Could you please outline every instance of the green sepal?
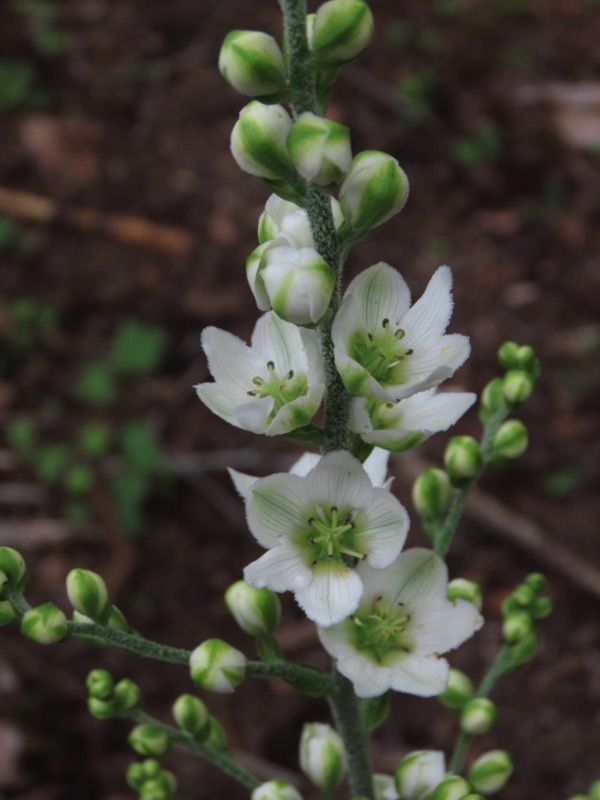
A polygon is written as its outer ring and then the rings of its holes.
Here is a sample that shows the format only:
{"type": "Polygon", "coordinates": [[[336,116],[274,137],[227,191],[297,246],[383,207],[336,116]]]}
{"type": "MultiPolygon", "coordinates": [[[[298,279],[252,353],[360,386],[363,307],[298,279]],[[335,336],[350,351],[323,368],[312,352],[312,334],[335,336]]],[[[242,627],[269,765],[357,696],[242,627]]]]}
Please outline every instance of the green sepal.
{"type": "Polygon", "coordinates": [[[310,424],[296,429],[284,435],[283,437],[297,444],[312,446],[321,446],[324,440],[322,429],[314,425],[310,424]]]}
{"type": "Polygon", "coordinates": [[[383,725],[387,719],[391,710],[390,691],[373,698],[365,698],[360,701],[360,711],[362,722],[368,733],[373,733],[383,725]]]}
{"type": "Polygon", "coordinates": [[[303,694],[312,697],[320,697],[324,696],[328,693],[330,686],[330,675],[322,669],[311,664],[301,662],[297,665],[302,667],[302,674],[292,677],[285,676],[284,681],[303,694]],[[311,678],[314,674],[314,680],[311,678]]]}

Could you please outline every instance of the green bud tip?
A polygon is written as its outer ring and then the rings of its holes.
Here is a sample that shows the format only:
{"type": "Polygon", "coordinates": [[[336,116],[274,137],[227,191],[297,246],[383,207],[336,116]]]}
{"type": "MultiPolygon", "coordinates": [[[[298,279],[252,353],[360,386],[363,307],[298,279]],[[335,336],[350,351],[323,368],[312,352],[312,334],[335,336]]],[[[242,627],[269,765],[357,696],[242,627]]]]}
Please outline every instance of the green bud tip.
{"type": "Polygon", "coordinates": [[[537,594],[540,594],[547,589],[548,583],[547,579],[542,573],[536,572],[528,575],[525,579],[525,584],[530,588],[537,594]]]}
{"type": "Polygon", "coordinates": [[[503,396],[508,405],[515,407],[527,400],[532,394],[534,387],[534,382],[531,376],[526,372],[522,370],[509,370],[506,374],[503,381],[502,388],[503,396]]]}
{"type": "Polygon", "coordinates": [[[439,698],[443,705],[450,710],[455,711],[460,711],[468,701],[472,699],[475,693],[475,688],[473,683],[467,675],[456,669],[450,668],[448,683],[445,692],[439,698]]]}
{"type": "Polygon", "coordinates": [[[172,744],[171,738],[167,732],[158,726],[149,724],[143,724],[135,727],[129,735],[128,740],[133,749],[141,755],[146,756],[158,757],[166,755],[170,751],[172,744]]]}
{"type": "Polygon", "coordinates": [[[197,738],[201,738],[204,733],[208,733],[209,725],[209,713],[205,704],[198,698],[189,694],[183,694],[177,698],[173,706],[172,711],[174,719],[181,730],[197,738]]]}
{"type": "Polygon", "coordinates": [[[349,129],[340,123],[318,116],[310,112],[305,112],[294,122],[287,138],[287,145],[293,163],[299,173],[308,181],[319,186],[328,187],[340,182],[350,169],[352,161],[349,129]]]}
{"type": "Polygon", "coordinates": [[[474,698],[465,705],[462,711],[460,721],[461,730],[468,735],[480,735],[485,733],[492,727],[496,720],[497,716],[497,710],[495,704],[487,698],[474,698]]]}
{"type": "Polygon", "coordinates": [[[16,613],[12,605],[8,600],[4,601],[0,600],[0,626],[8,625],[13,622],[16,618],[16,613]]]}
{"type": "Polygon", "coordinates": [[[113,696],[114,682],[110,673],[102,669],[93,669],[88,675],[86,681],[86,686],[91,697],[101,700],[108,700],[113,696]]]}
{"type": "Polygon", "coordinates": [[[475,791],[487,795],[498,791],[506,785],[513,771],[511,756],[505,750],[492,750],[479,757],[474,763],[468,773],[467,779],[475,791]]]}
{"type": "Polygon", "coordinates": [[[520,345],[513,341],[505,341],[500,347],[498,351],[498,362],[503,369],[508,370],[515,368],[517,365],[517,353],[520,345]]]}
{"type": "Polygon", "coordinates": [[[473,581],[462,578],[458,578],[451,581],[448,586],[448,590],[447,594],[448,600],[453,601],[460,599],[469,602],[481,611],[483,604],[483,593],[481,587],[473,581]]]}
{"type": "Polygon", "coordinates": [[[243,653],[219,639],[209,639],[204,642],[193,651],[190,657],[190,667],[192,679],[197,686],[206,690],[222,693],[231,693],[245,678],[247,660],[243,653]]]}
{"type": "Polygon", "coordinates": [[[413,504],[418,513],[424,520],[429,521],[441,520],[448,509],[450,502],[452,490],[449,475],[444,471],[437,468],[431,468],[420,474],[413,485],[412,494],[413,504]]]}
{"type": "Polygon", "coordinates": [[[241,629],[252,636],[260,636],[273,633],[279,622],[281,614],[281,606],[277,595],[267,588],[254,588],[249,586],[244,581],[240,580],[231,585],[225,593],[225,602],[228,609],[241,629]]]}
{"type": "Polygon", "coordinates": [[[461,800],[469,793],[471,788],[468,782],[463,778],[457,775],[451,775],[443,780],[436,788],[431,796],[430,800],[461,800]]]}
{"type": "Polygon", "coordinates": [[[477,475],[481,468],[483,461],[480,446],[472,436],[454,436],[450,440],[446,448],[444,456],[444,462],[452,483],[459,486],[463,485],[477,475]]]}
{"type": "Polygon", "coordinates": [[[294,786],[280,779],[276,779],[267,782],[254,789],[251,795],[251,800],[302,800],[301,795],[294,786]]]}
{"type": "Polygon", "coordinates": [[[138,685],[130,679],[126,678],[120,681],[114,688],[114,701],[117,708],[122,714],[137,709],[141,705],[142,699],[142,694],[138,685]]]}
{"type": "MultiPolygon", "coordinates": [[[[0,576],[3,573],[8,584],[14,589],[18,591],[22,590],[27,580],[28,575],[26,565],[24,559],[18,551],[10,547],[2,546],[0,549],[0,576]]],[[[1,586],[2,581],[0,581],[0,590],[1,586]]]]}
{"type": "Polygon", "coordinates": [[[331,64],[343,63],[356,57],[366,48],[373,34],[374,22],[369,6],[362,0],[330,0],[319,7],[316,13],[312,27],[311,48],[314,55],[320,62],[331,64]]]}
{"type": "Polygon", "coordinates": [[[95,621],[102,622],[106,621],[110,613],[111,606],[106,585],[102,577],[96,573],[85,569],[77,568],[70,571],[66,580],[67,593],[72,606],[80,613],[95,621]]]}
{"type": "Polygon", "coordinates": [[[535,655],[539,647],[539,638],[534,629],[532,632],[514,644],[510,645],[509,655],[508,670],[513,670],[531,660],[535,655]]]}
{"type": "Polygon", "coordinates": [[[118,716],[119,714],[112,699],[103,700],[90,696],[87,701],[88,711],[95,717],[102,720],[110,719],[118,716]]]}
{"type": "Polygon", "coordinates": [[[526,426],[519,420],[512,419],[505,422],[501,425],[494,439],[494,448],[495,454],[508,459],[516,459],[524,453],[528,445],[528,434],[526,426]]]}
{"type": "Polygon", "coordinates": [[[53,644],[66,638],[69,632],[67,619],[63,612],[52,603],[47,603],[28,610],[21,619],[21,630],[22,634],[41,644],[53,644]]]}
{"type": "Polygon", "coordinates": [[[128,769],[126,775],[126,779],[129,786],[134,790],[139,791],[145,782],[155,779],[161,775],[163,771],[158,761],[152,759],[148,759],[142,762],[131,764],[128,769]]]}
{"type": "Polygon", "coordinates": [[[499,410],[502,406],[504,402],[504,382],[502,378],[498,377],[490,381],[484,388],[481,393],[481,404],[483,408],[493,413],[499,410]]]}
{"type": "Polygon", "coordinates": [[[504,640],[509,644],[515,644],[530,635],[534,628],[534,624],[531,616],[528,612],[523,611],[509,614],[505,618],[503,622],[502,629],[504,640]]]}
{"type": "Polygon", "coordinates": [[[241,93],[253,97],[268,95],[281,91],[286,83],[286,71],[283,57],[280,47],[274,38],[266,33],[255,31],[234,30],[227,35],[220,50],[218,65],[221,73],[227,82],[241,93]]]}

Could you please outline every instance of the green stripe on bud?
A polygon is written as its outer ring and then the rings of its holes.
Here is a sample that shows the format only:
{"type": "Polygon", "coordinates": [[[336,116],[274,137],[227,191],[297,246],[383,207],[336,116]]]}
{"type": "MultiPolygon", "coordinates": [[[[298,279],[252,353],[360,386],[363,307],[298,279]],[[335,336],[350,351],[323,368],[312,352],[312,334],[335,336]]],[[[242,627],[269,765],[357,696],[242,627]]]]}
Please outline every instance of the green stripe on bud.
{"type": "Polygon", "coordinates": [[[102,623],[106,621],[110,614],[111,606],[106,585],[102,577],[93,571],[77,568],[70,571],[66,580],[66,587],[69,600],[76,611],[93,620],[102,623]]]}
{"type": "Polygon", "coordinates": [[[228,83],[241,93],[253,97],[272,94],[281,90],[286,85],[286,71],[283,57],[280,47],[273,37],[263,32],[257,31],[234,30],[227,35],[221,47],[218,63],[219,70],[228,83]]]}
{"type": "MultiPolygon", "coordinates": [[[[6,582],[14,589],[18,591],[22,590],[26,583],[28,575],[27,568],[24,559],[18,551],[10,547],[2,546],[0,549],[0,578],[4,574],[6,582]]],[[[1,593],[3,580],[0,580],[0,591],[1,593]]]]}
{"type": "Polygon", "coordinates": [[[454,436],[449,441],[444,454],[444,462],[452,483],[457,486],[464,485],[477,475],[481,468],[483,461],[480,446],[472,436],[454,436]]]}
{"type": "Polygon", "coordinates": [[[532,394],[534,387],[534,380],[526,371],[513,369],[507,372],[502,382],[502,389],[504,398],[509,406],[515,407],[527,400],[532,394]]]}
{"type": "Polygon", "coordinates": [[[168,732],[158,726],[149,724],[142,724],[135,727],[129,735],[128,740],[132,748],[141,755],[159,757],[167,754],[171,750],[172,742],[168,732]]]}
{"type": "Polygon", "coordinates": [[[463,732],[470,735],[481,735],[490,730],[497,718],[497,710],[495,704],[487,698],[474,698],[465,705],[462,711],[460,719],[460,727],[463,732]]]}
{"type": "Polygon", "coordinates": [[[492,750],[479,757],[474,763],[468,773],[467,778],[472,787],[478,792],[486,795],[497,792],[506,785],[513,771],[511,756],[505,750],[492,750]]]}
{"type": "Polygon", "coordinates": [[[311,46],[314,57],[319,61],[327,63],[343,63],[356,57],[367,47],[373,34],[374,22],[369,6],[362,0],[330,0],[319,7],[316,13],[312,27],[311,46]]]}
{"type": "MultiPolygon", "coordinates": [[[[398,798],[395,786],[395,781],[393,776],[380,773],[373,774],[373,787],[375,800],[390,800],[393,798],[398,798]]],[[[354,797],[353,800],[357,800],[354,797]]]]}
{"type": "Polygon", "coordinates": [[[0,627],[11,623],[16,619],[16,613],[12,605],[9,601],[0,601],[0,627]]]}
{"type": "Polygon", "coordinates": [[[338,733],[329,725],[318,723],[306,723],[303,728],[300,741],[299,760],[301,769],[313,784],[323,792],[330,794],[336,790],[340,783],[345,770],[345,754],[343,742],[338,733]]]}
{"type": "Polygon", "coordinates": [[[266,105],[257,101],[252,101],[241,110],[239,118],[232,131],[231,138],[231,150],[235,160],[242,170],[259,177],[275,180],[281,179],[286,180],[295,174],[286,143],[287,138],[293,122],[286,110],[280,105],[266,105]]]}
{"type": "Polygon", "coordinates": [[[350,171],[340,188],[339,201],[348,226],[354,237],[358,238],[364,235],[370,230],[386,221],[401,210],[407,201],[409,190],[408,178],[396,159],[385,153],[377,151],[364,151],[354,157],[350,171]]]}
{"type": "Polygon", "coordinates": [[[449,507],[452,491],[450,480],[446,472],[437,468],[431,468],[420,474],[413,485],[412,492],[413,505],[420,516],[427,521],[436,521],[442,519],[449,507]]]}
{"type": "Polygon", "coordinates": [[[501,425],[494,439],[494,448],[495,454],[507,459],[516,459],[524,453],[528,445],[528,434],[526,426],[519,420],[508,420],[501,425]]]}
{"type": "Polygon", "coordinates": [[[469,677],[458,669],[450,668],[449,677],[446,689],[439,697],[439,699],[445,707],[453,711],[460,711],[474,696],[475,692],[475,688],[469,677]]]}
{"type": "Polygon", "coordinates": [[[280,779],[276,779],[267,782],[254,789],[251,795],[251,800],[302,800],[302,797],[294,786],[280,779]]]}
{"type": "Polygon", "coordinates": [[[509,644],[515,644],[531,634],[534,629],[534,624],[531,615],[524,611],[507,614],[503,622],[502,629],[504,640],[509,644]]]}
{"type": "Polygon", "coordinates": [[[429,797],[431,793],[443,778],[445,770],[443,752],[423,750],[414,752],[406,756],[397,767],[394,774],[397,790],[402,800],[420,800],[424,797],[429,797]]]}
{"type": "Polygon", "coordinates": [[[305,112],[294,122],[287,138],[287,145],[293,163],[299,173],[308,181],[319,186],[329,187],[341,181],[351,168],[352,160],[349,129],[344,125],[309,112],[305,112]]]}
{"type": "Polygon", "coordinates": [[[277,595],[267,588],[252,588],[241,579],[230,586],[225,593],[225,602],[230,612],[241,629],[250,635],[255,637],[273,633],[279,622],[281,615],[281,605],[277,595]]]}
{"type": "Polygon", "coordinates": [[[66,616],[59,608],[52,603],[47,603],[28,610],[23,616],[21,622],[21,633],[31,639],[41,644],[52,644],[65,639],[68,635],[68,625],[66,616]]]}
{"type": "Polygon", "coordinates": [[[504,393],[504,380],[500,376],[491,380],[484,388],[481,393],[480,408],[479,415],[482,422],[486,423],[501,409],[505,402],[504,393]]]}
{"type": "Polygon", "coordinates": [[[190,669],[193,682],[202,689],[222,693],[231,693],[245,678],[247,660],[243,653],[222,640],[214,638],[206,640],[193,651],[190,657],[190,669]]]}
{"type": "Polygon", "coordinates": [[[451,775],[442,781],[436,788],[431,796],[431,800],[461,800],[470,792],[471,788],[468,782],[463,778],[457,775],[451,775]]]}
{"type": "Polygon", "coordinates": [[[195,738],[202,739],[204,734],[208,733],[209,725],[209,713],[205,704],[198,698],[189,694],[182,694],[177,699],[173,705],[172,712],[174,718],[179,728],[186,733],[190,734],[195,738]]]}
{"type": "Polygon", "coordinates": [[[451,581],[448,586],[447,596],[450,601],[461,599],[469,602],[481,611],[483,603],[483,593],[481,587],[473,581],[462,578],[458,578],[451,581]]]}

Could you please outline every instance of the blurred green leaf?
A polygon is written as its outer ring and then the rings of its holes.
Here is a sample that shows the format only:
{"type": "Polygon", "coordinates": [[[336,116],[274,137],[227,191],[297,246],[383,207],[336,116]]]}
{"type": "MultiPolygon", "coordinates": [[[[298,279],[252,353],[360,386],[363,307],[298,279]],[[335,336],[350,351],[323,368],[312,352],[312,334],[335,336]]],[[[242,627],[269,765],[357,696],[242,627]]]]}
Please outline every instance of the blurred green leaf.
{"type": "Polygon", "coordinates": [[[92,469],[86,465],[74,465],[69,468],[63,477],[63,485],[68,493],[76,496],[88,494],[94,486],[95,480],[95,475],[92,469]]]}
{"type": "Polygon", "coordinates": [[[101,362],[88,362],[83,368],[74,386],[74,393],[78,399],[89,404],[99,406],[106,406],[112,404],[115,400],[117,396],[117,391],[113,376],[108,364],[101,362]]]}
{"type": "Polygon", "coordinates": [[[88,521],[91,515],[91,511],[88,503],[84,500],[71,500],[64,505],[62,511],[63,518],[68,522],[72,524],[80,524],[88,521]]]}
{"type": "Polygon", "coordinates": [[[163,456],[160,444],[151,428],[143,422],[132,422],[125,426],[120,433],[120,444],[124,455],[131,466],[137,471],[148,474],[163,471],[163,456]]]}
{"type": "Polygon", "coordinates": [[[0,214],[0,250],[19,250],[24,242],[24,235],[21,229],[12,218],[4,214],[0,214]]]}
{"type": "Polygon", "coordinates": [[[89,456],[98,457],[107,453],[111,446],[112,442],[112,432],[109,426],[102,423],[92,422],[82,427],[77,434],[78,445],[82,452],[89,456]]]}
{"type": "Polygon", "coordinates": [[[37,474],[40,479],[45,482],[53,482],[57,480],[68,465],[70,458],[69,448],[65,445],[59,444],[45,447],[35,454],[34,466],[37,474]]]}
{"type": "Polygon", "coordinates": [[[34,67],[30,64],[20,62],[9,59],[1,59],[0,64],[0,113],[5,113],[19,107],[29,107],[38,105],[41,91],[37,83],[37,77],[34,67]]]}
{"type": "Polygon", "coordinates": [[[581,481],[582,475],[581,470],[577,465],[571,464],[560,468],[543,476],[541,481],[544,492],[551,497],[559,498],[565,498],[575,490],[581,481]]]}
{"type": "Polygon", "coordinates": [[[6,432],[6,438],[8,443],[17,453],[23,457],[29,457],[33,450],[35,445],[37,431],[35,423],[31,420],[27,418],[19,418],[12,421],[7,425],[6,432]]]}
{"type": "Polygon", "coordinates": [[[115,373],[131,376],[152,374],[157,370],[163,357],[168,341],[167,331],[159,327],[149,325],[132,320],[128,320],[121,324],[114,337],[109,358],[109,362],[115,373]]]}
{"type": "Polygon", "coordinates": [[[110,484],[110,493],[116,511],[125,532],[132,536],[137,536],[143,531],[145,520],[143,510],[143,505],[149,492],[149,479],[141,473],[125,473],[113,479],[110,484]]]}

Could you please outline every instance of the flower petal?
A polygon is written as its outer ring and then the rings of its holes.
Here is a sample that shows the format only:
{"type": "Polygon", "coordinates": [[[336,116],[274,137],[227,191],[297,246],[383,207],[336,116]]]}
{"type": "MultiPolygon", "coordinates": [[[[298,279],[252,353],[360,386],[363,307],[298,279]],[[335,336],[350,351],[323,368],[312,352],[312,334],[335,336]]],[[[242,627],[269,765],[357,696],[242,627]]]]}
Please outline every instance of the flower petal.
{"type": "Polygon", "coordinates": [[[248,500],[250,487],[258,480],[257,476],[250,475],[236,470],[232,468],[228,468],[228,472],[237,492],[244,500],[248,500]]]}
{"type": "Polygon", "coordinates": [[[252,346],[258,355],[265,358],[265,362],[269,360],[274,361],[278,373],[282,374],[292,370],[297,373],[306,371],[305,356],[298,327],[281,319],[273,312],[268,312],[258,319],[252,335],[252,346]]]}
{"type": "Polygon", "coordinates": [[[422,548],[412,548],[401,553],[395,561],[384,569],[374,569],[364,561],[356,568],[365,586],[364,598],[366,602],[382,593],[382,587],[385,587],[385,594],[391,605],[401,602],[411,610],[421,603],[428,604],[445,599],[447,588],[447,569],[445,563],[433,551],[422,548]]]}
{"type": "Polygon", "coordinates": [[[203,330],[201,337],[201,342],[208,361],[208,365],[211,373],[223,391],[231,395],[236,404],[247,400],[247,391],[252,388],[251,381],[253,376],[264,373],[265,365],[240,338],[230,333],[211,326],[203,330]]]}
{"type": "Polygon", "coordinates": [[[373,487],[383,487],[386,482],[387,469],[388,467],[389,453],[381,448],[375,448],[363,463],[363,467],[370,479],[373,487]]]}
{"type": "Polygon", "coordinates": [[[317,464],[321,457],[319,454],[306,452],[293,464],[289,470],[289,474],[296,475],[302,477],[306,476],[317,464]]]}
{"type": "Polygon", "coordinates": [[[371,332],[375,329],[379,329],[383,319],[388,318],[392,325],[398,325],[410,308],[410,290],[399,272],[389,265],[383,262],[379,262],[360,273],[350,284],[345,297],[353,295],[360,299],[360,319],[356,320],[355,330],[359,328],[371,332]]]}
{"type": "Polygon", "coordinates": [[[391,564],[400,552],[406,540],[410,525],[410,521],[407,511],[402,505],[391,493],[384,489],[373,489],[373,498],[364,517],[364,522],[361,518],[360,526],[366,529],[358,535],[366,553],[366,559],[369,565],[375,569],[380,569],[391,564]]]}
{"type": "Polygon", "coordinates": [[[449,266],[440,266],[430,280],[423,294],[407,312],[402,320],[402,328],[407,332],[404,341],[407,346],[414,348],[427,345],[438,339],[445,331],[449,323],[453,306],[452,293],[452,274],[449,266]]]}
{"type": "Polygon", "coordinates": [[[391,671],[391,678],[390,687],[395,690],[424,697],[429,697],[439,695],[444,691],[447,684],[449,672],[448,662],[444,659],[438,659],[432,656],[428,657],[422,657],[411,654],[404,654],[395,661],[391,671]]]}
{"type": "Polygon", "coordinates": [[[477,395],[473,393],[455,392],[446,392],[435,394],[422,392],[414,395],[400,402],[402,428],[408,431],[417,431],[433,433],[446,430],[455,423],[476,401],[477,395]]]}
{"type": "Polygon", "coordinates": [[[320,405],[324,391],[324,385],[311,386],[307,394],[289,402],[283,405],[265,431],[270,436],[284,434],[309,424],[317,412],[320,405]]]}
{"type": "Polygon", "coordinates": [[[286,541],[280,545],[272,548],[259,558],[244,569],[244,580],[251,586],[258,588],[266,587],[277,592],[288,591],[294,591],[308,582],[311,576],[310,570],[304,563],[300,553],[286,541]]]}
{"type": "Polygon", "coordinates": [[[469,602],[458,600],[454,602],[441,602],[430,604],[425,603],[415,605],[411,617],[411,633],[414,637],[417,652],[424,654],[436,654],[443,653],[456,648],[483,626],[483,619],[476,608],[469,602]]]}
{"type": "Polygon", "coordinates": [[[363,467],[359,461],[346,451],[335,451],[322,457],[314,469],[309,472],[305,479],[307,497],[314,503],[359,509],[368,506],[372,499],[373,487],[363,467]]]}
{"type": "Polygon", "coordinates": [[[267,428],[267,422],[273,408],[274,402],[273,397],[263,397],[238,405],[235,410],[236,426],[255,433],[268,433],[267,428]]]}
{"type": "Polygon", "coordinates": [[[288,540],[299,527],[304,527],[306,523],[305,514],[307,507],[304,488],[304,479],[283,473],[277,473],[258,480],[251,488],[246,508],[249,528],[259,543],[266,547],[275,547],[284,537],[288,540]]]}
{"type": "Polygon", "coordinates": [[[468,358],[470,351],[470,345],[469,338],[460,334],[451,334],[440,338],[432,346],[416,349],[413,355],[406,361],[407,377],[407,383],[413,384],[413,395],[416,390],[421,391],[421,387],[426,388],[436,385],[447,377],[451,376],[464,362],[468,358]],[[438,380],[435,374],[439,371],[442,377],[438,380]]]}
{"type": "Polygon", "coordinates": [[[296,598],[308,617],[313,620],[319,625],[326,627],[340,622],[356,609],[363,591],[362,582],[354,570],[340,563],[317,565],[312,572],[312,578],[308,584],[296,590],[296,598]]]}

